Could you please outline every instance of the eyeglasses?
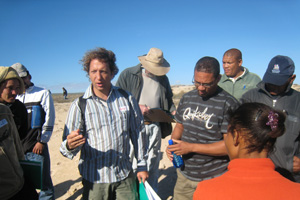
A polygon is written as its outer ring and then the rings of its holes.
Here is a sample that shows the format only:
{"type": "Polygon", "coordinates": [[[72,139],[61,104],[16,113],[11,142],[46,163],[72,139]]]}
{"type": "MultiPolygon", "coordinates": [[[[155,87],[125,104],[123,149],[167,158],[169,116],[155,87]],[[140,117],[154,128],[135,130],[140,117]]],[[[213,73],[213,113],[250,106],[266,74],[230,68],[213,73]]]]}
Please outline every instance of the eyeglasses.
{"type": "Polygon", "coordinates": [[[194,80],[192,80],[192,83],[197,87],[201,86],[200,85],[206,88],[209,88],[213,86],[215,81],[215,80],[210,83],[201,83],[194,80]]]}

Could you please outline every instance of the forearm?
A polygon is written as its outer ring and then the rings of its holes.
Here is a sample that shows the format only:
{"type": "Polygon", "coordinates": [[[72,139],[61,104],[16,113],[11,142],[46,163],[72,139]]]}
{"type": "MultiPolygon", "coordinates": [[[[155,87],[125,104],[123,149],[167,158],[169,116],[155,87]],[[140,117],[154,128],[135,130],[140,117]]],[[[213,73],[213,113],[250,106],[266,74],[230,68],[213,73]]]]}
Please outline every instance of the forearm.
{"type": "Polygon", "coordinates": [[[221,141],[209,144],[202,144],[194,143],[190,143],[191,152],[199,154],[207,155],[212,156],[223,156],[227,155],[226,146],[225,148],[225,143],[223,140],[221,141]]]}
{"type": "Polygon", "coordinates": [[[174,139],[181,140],[182,135],[183,131],[184,128],[182,124],[178,123],[176,123],[176,124],[173,131],[171,135],[171,139],[174,139]]]}
{"type": "Polygon", "coordinates": [[[50,94],[48,94],[43,98],[41,103],[45,113],[45,121],[42,127],[41,142],[46,143],[49,141],[52,134],[54,128],[55,118],[55,110],[53,100],[50,94]]]}

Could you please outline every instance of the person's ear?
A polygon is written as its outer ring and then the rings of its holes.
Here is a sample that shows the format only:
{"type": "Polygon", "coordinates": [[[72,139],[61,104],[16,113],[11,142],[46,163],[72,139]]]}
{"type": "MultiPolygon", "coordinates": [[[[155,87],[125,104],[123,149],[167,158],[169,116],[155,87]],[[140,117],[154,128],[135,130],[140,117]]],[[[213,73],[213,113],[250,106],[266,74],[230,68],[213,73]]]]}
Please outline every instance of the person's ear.
{"type": "Polygon", "coordinates": [[[242,59],[239,59],[238,62],[239,67],[241,67],[243,62],[242,59]]]}
{"type": "Polygon", "coordinates": [[[233,133],[233,142],[234,146],[238,146],[240,142],[239,143],[240,136],[239,132],[236,130],[234,130],[233,133]]]}
{"type": "Polygon", "coordinates": [[[293,74],[290,78],[289,84],[293,84],[294,79],[295,81],[296,75],[297,74],[293,74]]]}

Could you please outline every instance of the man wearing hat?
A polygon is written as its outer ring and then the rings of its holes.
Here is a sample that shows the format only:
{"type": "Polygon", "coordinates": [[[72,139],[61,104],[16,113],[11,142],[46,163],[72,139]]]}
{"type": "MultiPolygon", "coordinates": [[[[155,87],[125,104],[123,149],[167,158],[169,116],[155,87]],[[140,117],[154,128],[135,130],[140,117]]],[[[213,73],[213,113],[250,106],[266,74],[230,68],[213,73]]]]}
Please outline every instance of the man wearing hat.
{"type": "MultiPolygon", "coordinates": [[[[116,84],[119,87],[130,92],[137,100],[144,116],[148,114],[150,108],[160,108],[173,114],[174,115],[176,109],[172,99],[173,95],[169,81],[166,75],[170,69],[170,64],[164,59],[162,50],[155,48],[151,48],[147,55],[141,56],[138,57],[140,63],[136,66],[125,69],[120,75],[116,84]]],[[[146,122],[145,124],[148,141],[148,157],[147,162],[149,174],[151,174],[148,180],[149,183],[156,192],[157,192],[159,171],[158,170],[160,158],[161,138],[161,134],[169,135],[170,133],[162,133],[161,126],[167,126],[171,127],[171,124],[164,124],[152,122],[146,122]]]]}
{"type": "Polygon", "coordinates": [[[24,103],[27,109],[28,115],[28,126],[27,139],[25,144],[23,141],[23,145],[25,153],[30,152],[42,155],[44,157],[43,170],[43,178],[42,189],[39,195],[39,199],[54,199],[54,189],[51,178],[50,173],[50,157],[47,143],[50,139],[53,130],[55,118],[55,111],[52,97],[50,92],[43,88],[35,86],[31,81],[31,76],[29,72],[25,66],[20,63],[14,63],[11,67],[15,69],[23,81],[26,89],[24,93],[17,96],[17,99],[24,103]]]}
{"type": "Polygon", "coordinates": [[[16,100],[17,95],[22,94],[25,90],[24,84],[22,79],[20,78],[18,74],[13,68],[9,67],[5,67],[1,66],[0,69],[0,103],[2,103],[8,106],[12,112],[14,116],[13,117],[17,127],[19,134],[21,140],[22,140],[26,137],[27,133],[28,126],[27,119],[27,112],[26,108],[24,104],[18,100],[16,100]]]}
{"type": "Polygon", "coordinates": [[[286,130],[285,134],[278,138],[275,144],[275,150],[270,156],[275,165],[278,172],[290,179],[297,182],[300,182],[300,140],[300,93],[292,88],[291,87],[296,77],[294,73],[295,65],[290,57],[279,55],[271,59],[262,81],[258,84],[256,88],[249,91],[243,95],[241,101],[244,102],[260,102],[279,110],[283,111],[287,116],[285,124],[286,130]]]}

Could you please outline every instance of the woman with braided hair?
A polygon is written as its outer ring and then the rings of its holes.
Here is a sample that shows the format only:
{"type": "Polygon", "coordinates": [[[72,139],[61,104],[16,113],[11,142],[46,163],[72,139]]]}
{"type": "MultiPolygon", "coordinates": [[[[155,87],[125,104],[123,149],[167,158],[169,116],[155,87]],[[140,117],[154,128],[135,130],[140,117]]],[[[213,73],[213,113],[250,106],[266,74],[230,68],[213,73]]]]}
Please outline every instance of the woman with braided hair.
{"type": "Polygon", "coordinates": [[[194,194],[193,199],[220,199],[224,200],[228,199],[232,200],[239,199],[247,200],[260,199],[269,200],[284,199],[286,200],[299,199],[300,184],[291,181],[285,178],[275,171],[275,166],[272,161],[268,158],[268,154],[274,150],[273,147],[277,137],[279,137],[284,133],[285,129],[284,123],[285,119],[285,114],[275,110],[266,105],[259,103],[245,103],[229,115],[230,117],[227,136],[224,139],[226,147],[230,160],[228,167],[228,171],[219,177],[213,179],[200,182],[194,194]]]}

